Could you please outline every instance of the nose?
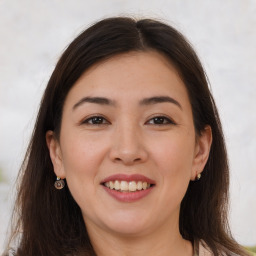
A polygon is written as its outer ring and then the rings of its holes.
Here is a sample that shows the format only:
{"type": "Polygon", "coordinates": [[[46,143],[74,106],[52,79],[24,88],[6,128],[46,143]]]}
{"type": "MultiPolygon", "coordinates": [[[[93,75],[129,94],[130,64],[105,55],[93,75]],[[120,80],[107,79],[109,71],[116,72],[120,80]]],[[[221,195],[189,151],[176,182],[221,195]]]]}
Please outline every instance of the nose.
{"type": "Polygon", "coordinates": [[[129,125],[123,124],[116,128],[113,134],[111,142],[110,157],[112,161],[121,163],[125,165],[133,165],[137,163],[142,163],[146,161],[148,156],[145,146],[143,137],[138,126],[129,124],[129,125]]]}

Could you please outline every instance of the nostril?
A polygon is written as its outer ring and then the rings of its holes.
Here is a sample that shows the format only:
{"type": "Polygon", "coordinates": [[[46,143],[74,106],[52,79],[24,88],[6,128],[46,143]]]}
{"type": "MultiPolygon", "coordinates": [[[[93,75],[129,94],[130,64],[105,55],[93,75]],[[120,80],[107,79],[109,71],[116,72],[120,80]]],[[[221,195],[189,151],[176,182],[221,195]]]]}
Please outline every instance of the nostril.
{"type": "Polygon", "coordinates": [[[112,147],[109,152],[109,157],[112,161],[117,163],[121,163],[121,162],[126,165],[130,165],[135,164],[146,161],[148,155],[145,149],[141,147],[139,148],[124,148],[112,147]]]}
{"type": "Polygon", "coordinates": [[[126,164],[132,164],[136,162],[140,162],[141,160],[141,158],[137,158],[135,159],[126,157],[124,158],[120,158],[116,157],[115,160],[116,161],[120,162],[120,161],[125,163],[126,164]]]}

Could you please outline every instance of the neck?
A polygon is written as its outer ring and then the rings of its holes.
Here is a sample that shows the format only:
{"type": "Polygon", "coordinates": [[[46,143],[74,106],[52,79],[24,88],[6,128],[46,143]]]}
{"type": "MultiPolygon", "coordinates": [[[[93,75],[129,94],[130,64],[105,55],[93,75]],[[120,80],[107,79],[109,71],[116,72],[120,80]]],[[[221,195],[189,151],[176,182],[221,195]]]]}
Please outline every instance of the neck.
{"type": "Polygon", "coordinates": [[[122,235],[114,233],[111,233],[105,230],[98,230],[94,226],[91,230],[87,225],[87,227],[91,242],[93,246],[97,256],[140,256],[144,255],[151,256],[159,255],[164,256],[171,256],[169,255],[177,256],[181,255],[188,256],[193,256],[193,247],[190,241],[184,240],[180,234],[178,225],[172,226],[167,225],[163,225],[163,227],[159,228],[148,234],[134,235],[122,235]]]}

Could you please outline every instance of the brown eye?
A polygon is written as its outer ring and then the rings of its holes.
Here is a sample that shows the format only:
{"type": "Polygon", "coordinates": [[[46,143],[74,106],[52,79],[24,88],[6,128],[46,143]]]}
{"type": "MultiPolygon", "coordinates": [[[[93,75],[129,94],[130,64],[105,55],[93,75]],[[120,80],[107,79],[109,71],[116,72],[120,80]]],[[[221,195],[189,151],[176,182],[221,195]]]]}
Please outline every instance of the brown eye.
{"type": "Polygon", "coordinates": [[[175,124],[172,120],[164,116],[158,116],[156,117],[155,117],[149,120],[148,122],[149,124],[162,125],[175,124]]]}
{"type": "Polygon", "coordinates": [[[107,124],[108,122],[104,117],[100,116],[94,116],[92,117],[91,117],[83,121],[82,124],[95,125],[107,124]]]}

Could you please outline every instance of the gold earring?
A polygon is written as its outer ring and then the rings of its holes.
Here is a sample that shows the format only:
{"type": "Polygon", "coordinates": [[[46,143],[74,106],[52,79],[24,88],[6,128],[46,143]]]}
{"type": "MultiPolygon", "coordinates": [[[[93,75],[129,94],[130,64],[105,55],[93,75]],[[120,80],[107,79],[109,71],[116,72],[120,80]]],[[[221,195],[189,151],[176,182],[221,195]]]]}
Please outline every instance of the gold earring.
{"type": "Polygon", "coordinates": [[[57,176],[56,180],[54,184],[55,188],[59,190],[64,188],[65,184],[64,180],[61,180],[60,177],[57,176]]]}
{"type": "Polygon", "coordinates": [[[196,180],[200,180],[201,176],[201,173],[198,173],[196,176],[196,180]]]}

